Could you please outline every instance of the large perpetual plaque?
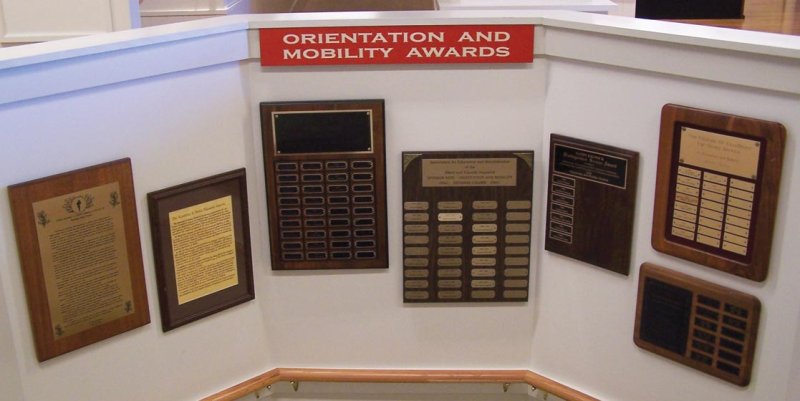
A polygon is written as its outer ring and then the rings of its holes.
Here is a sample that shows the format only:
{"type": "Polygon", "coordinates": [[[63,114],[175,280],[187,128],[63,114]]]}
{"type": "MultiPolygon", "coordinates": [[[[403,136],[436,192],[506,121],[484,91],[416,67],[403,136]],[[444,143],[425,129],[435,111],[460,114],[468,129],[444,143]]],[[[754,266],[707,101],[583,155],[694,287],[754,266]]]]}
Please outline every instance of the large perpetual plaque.
{"type": "Polygon", "coordinates": [[[14,185],[8,187],[24,282],[38,360],[43,361],[144,325],[150,322],[137,219],[136,205],[130,159],[122,159],[107,163],[14,185]]]}
{"type": "Polygon", "coordinates": [[[614,272],[627,275],[630,269],[631,250],[636,194],[636,184],[638,168],[638,153],[623,149],[559,135],[552,133],[550,143],[550,156],[545,249],[595,265],[614,272]]]}
{"type": "Polygon", "coordinates": [[[255,298],[252,273],[246,179],[245,169],[240,169],[149,193],[148,199],[162,326],[163,331],[167,331],[255,298]]]}
{"type": "Polygon", "coordinates": [[[640,269],[639,287],[634,337],[635,344],[644,349],[741,386],[747,386],[750,380],[761,308],[759,300],[752,296],[655,265],[644,263],[640,269]]]}
{"type": "Polygon", "coordinates": [[[786,134],[784,126],[778,123],[674,105],[665,105],[662,111],[661,130],[652,235],[652,245],[657,250],[755,281],[764,281],[768,271],[786,134]]]}
{"type": "Polygon", "coordinates": [[[269,215],[272,269],[277,270],[388,268],[386,213],[384,119],[384,104],[382,100],[355,100],[349,101],[261,103],[262,134],[269,215]]]}
{"type": "Polygon", "coordinates": [[[485,151],[481,152],[403,152],[403,216],[404,302],[480,302],[527,301],[529,284],[533,169],[533,151],[485,151]]]}

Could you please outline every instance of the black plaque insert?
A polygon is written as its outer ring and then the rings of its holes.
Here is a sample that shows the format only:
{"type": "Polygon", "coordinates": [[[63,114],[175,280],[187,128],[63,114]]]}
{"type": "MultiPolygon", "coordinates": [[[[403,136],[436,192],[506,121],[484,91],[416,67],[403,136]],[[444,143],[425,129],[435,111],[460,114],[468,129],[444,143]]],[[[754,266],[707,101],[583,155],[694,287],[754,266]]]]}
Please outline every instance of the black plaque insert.
{"type": "Polygon", "coordinates": [[[550,145],[550,165],[549,172],[546,250],[567,256],[625,275],[629,273],[638,168],[638,153],[631,151],[552,133],[550,145]]]}

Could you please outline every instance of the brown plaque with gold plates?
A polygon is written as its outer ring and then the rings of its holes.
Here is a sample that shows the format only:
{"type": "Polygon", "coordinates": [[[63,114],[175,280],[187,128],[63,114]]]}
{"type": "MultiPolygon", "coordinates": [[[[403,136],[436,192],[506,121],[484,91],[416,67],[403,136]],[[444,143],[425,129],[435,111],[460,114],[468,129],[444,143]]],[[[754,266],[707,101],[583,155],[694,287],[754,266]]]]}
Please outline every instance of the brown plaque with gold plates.
{"type": "Polygon", "coordinates": [[[8,190],[38,361],[43,361],[150,323],[138,227],[136,205],[130,158],[115,161],[9,186],[8,190]]]}
{"type": "Polygon", "coordinates": [[[250,300],[254,299],[251,258],[246,179],[245,169],[237,169],[229,172],[149,193],[148,198],[162,326],[164,332],[250,300]]]}
{"type": "Polygon", "coordinates": [[[645,262],[640,270],[634,340],[637,346],[740,386],[747,386],[750,380],[760,316],[760,301],[753,296],[645,262]]]}
{"type": "Polygon", "coordinates": [[[628,275],[630,269],[631,251],[638,171],[638,153],[624,149],[559,135],[552,134],[550,140],[550,154],[545,249],[589,263],[620,274],[628,275]]]}
{"type": "Polygon", "coordinates": [[[668,104],[662,110],[661,129],[652,236],[652,245],[657,250],[755,281],[764,281],[768,271],[786,134],[784,126],[779,123],[668,104]]]}
{"type": "Polygon", "coordinates": [[[527,301],[529,284],[533,169],[533,151],[468,151],[462,152],[403,152],[403,217],[404,303],[430,302],[480,302],[527,301]]]}
{"type": "Polygon", "coordinates": [[[388,268],[386,213],[384,118],[384,100],[341,101],[261,103],[262,133],[268,208],[272,270],[388,268]]]}

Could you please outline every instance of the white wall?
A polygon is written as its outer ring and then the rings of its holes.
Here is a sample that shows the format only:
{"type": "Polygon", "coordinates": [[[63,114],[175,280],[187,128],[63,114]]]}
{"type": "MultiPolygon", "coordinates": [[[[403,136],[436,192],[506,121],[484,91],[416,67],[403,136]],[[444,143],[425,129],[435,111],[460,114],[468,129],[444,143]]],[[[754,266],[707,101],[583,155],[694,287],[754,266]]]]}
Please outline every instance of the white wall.
{"type": "MultiPolygon", "coordinates": [[[[152,324],[42,363],[36,363],[7,197],[0,197],[0,326],[0,351],[17,350],[0,358],[0,384],[28,400],[52,399],[195,400],[275,367],[530,369],[605,400],[636,401],[730,400],[734,401],[793,400],[793,380],[800,376],[800,302],[794,292],[800,273],[793,265],[800,251],[792,246],[792,228],[800,224],[800,171],[795,159],[800,95],[800,39],[709,29],[690,30],[670,24],[567,13],[383,13],[384,23],[538,23],[534,64],[511,66],[429,66],[266,69],[258,65],[255,33],[244,29],[271,26],[378,23],[361,14],[229,17],[0,51],[0,187],[125,156],[132,157],[152,324]],[[260,101],[385,98],[390,262],[389,270],[325,272],[273,272],[269,267],[265,192],[258,109],[260,101]],[[400,151],[508,149],[535,149],[535,257],[530,302],[495,305],[403,305],[401,293],[401,174],[400,151]],[[649,243],[660,108],[667,101],[784,122],[789,131],[771,272],[765,284],[753,283],[654,252],[649,243]],[[243,166],[247,167],[256,300],[163,334],[160,325],[145,197],[148,192],[243,166]],[[758,296],[764,304],[753,381],[744,390],[636,348],[632,340],[638,264],[651,261],[758,296]],[[547,139],[551,132],[602,142],[641,152],[632,273],[627,278],[543,251],[542,236],[547,139]]],[[[281,397],[296,399],[370,398],[375,386],[353,387],[350,395],[311,385],[316,391],[281,397]]]]}

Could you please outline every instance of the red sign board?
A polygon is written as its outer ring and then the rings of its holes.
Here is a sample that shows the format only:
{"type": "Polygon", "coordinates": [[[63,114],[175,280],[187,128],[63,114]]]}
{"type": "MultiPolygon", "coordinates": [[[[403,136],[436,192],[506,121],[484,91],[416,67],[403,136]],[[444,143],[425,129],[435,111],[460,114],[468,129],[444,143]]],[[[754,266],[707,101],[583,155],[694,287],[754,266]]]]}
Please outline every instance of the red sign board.
{"type": "Polygon", "coordinates": [[[364,64],[423,64],[446,63],[530,63],[533,59],[533,25],[439,25],[435,26],[387,26],[268,28],[260,29],[261,65],[266,66],[345,65],[364,64]]]}

